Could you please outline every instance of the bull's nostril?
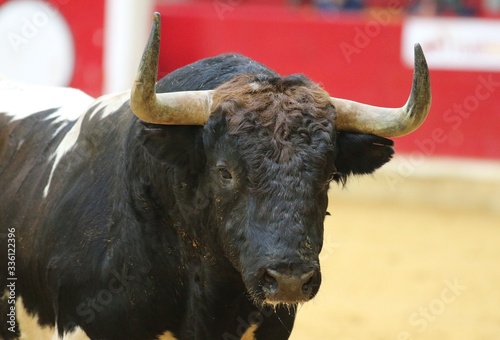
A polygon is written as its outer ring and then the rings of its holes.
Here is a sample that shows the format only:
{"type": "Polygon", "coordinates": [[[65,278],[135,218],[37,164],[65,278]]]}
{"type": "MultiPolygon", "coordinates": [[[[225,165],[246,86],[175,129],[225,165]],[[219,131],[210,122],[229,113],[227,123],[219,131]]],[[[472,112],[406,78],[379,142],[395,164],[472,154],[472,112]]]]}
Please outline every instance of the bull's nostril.
{"type": "Polygon", "coordinates": [[[270,272],[266,270],[262,278],[263,286],[267,289],[271,291],[275,291],[278,287],[278,283],[276,279],[270,272]]]}
{"type": "Polygon", "coordinates": [[[302,287],[302,291],[305,295],[309,295],[312,291],[313,285],[314,272],[313,274],[312,272],[308,280],[304,283],[302,287]]]}
{"type": "Polygon", "coordinates": [[[308,300],[312,295],[315,284],[315,271],[313,270],[306,273],[300,274],[283,273],[272,269],[266,269],[261,278],[262,286],[267,296],[273,300],[290,301],[299,301],[308,300]]]}

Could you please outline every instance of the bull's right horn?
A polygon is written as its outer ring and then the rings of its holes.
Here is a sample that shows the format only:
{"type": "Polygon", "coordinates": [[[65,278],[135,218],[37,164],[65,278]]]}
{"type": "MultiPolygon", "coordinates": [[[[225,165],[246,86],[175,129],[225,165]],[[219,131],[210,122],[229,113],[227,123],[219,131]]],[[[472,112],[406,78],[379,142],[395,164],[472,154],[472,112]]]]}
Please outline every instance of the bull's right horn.
{"type": "Polygon", "coordinates": [[[196,91],[176,92],[156,94],[156,81],[158,70],[158,62],[160,46],[160,37],[161,21],[159,13],[155,13],[153,19],[153,23],[149,38],[141,60],[138,72],[131,91],[131,96],[130,103],[133,113],[140,119],[145,122],[157,124],[172,125],[203,125],[209,117],[212,100],[212,91],[196,91]]]}
{"type": "Polygon", "coordinates": [[[431,101],[431,92],[429,72],[423,51],[420,45],[416,43],[415,48],[415,54],[413,82],[411,92],[405,106],[398,108],[392,108],[378,107],[338,98],[331,98],[332,103],[336,107],[337,115],[337,126],[338,130],[373,134],[384,137],[396,137],[405,135],[415,130],[424,122],[430,109],[431,101]]]}

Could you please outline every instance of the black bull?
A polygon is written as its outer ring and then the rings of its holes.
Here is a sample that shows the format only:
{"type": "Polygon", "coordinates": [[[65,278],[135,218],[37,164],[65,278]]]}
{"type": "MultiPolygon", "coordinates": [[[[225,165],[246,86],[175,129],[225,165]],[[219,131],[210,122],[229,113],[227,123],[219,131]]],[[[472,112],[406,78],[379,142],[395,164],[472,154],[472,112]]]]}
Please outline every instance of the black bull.
{"type": "Polygon", "coordinates": [[[126,94],[97,100],[74,119],[61,119],[62,109],[56,106],[20,118],[0,111],[0,288],[3,294],[0,310],[0,336],[14,340],[19,334],[19,326],[10,317],[14,299],[44,326],[53,327],[60,337],[80,327],[91,339],[152,339],[168,332],[180,339],[233,339],[252,331],[257,339],[287,339],[293,326],[297,304],[312,299],[319,289],[321,278],[318,256],[322,248],[323,224],[328,201],[327,192],[331,180],[343,183],[350,174],[369,174],[388,161],[393,154],[392,141],[375,135],[337,131],[335,124],[335,110],[319,87],[300,75],[282,77],[263,65],[240,55],[223,55],[194,63],[169,74],[158,82],[157,92],[208,90],[222,86],[229,90],[218,103],[204,126],[168,126],[144,123],[132,113],[126,94]],[[244,87],[251,88],[250,95],[240,92],[244,87]],[[14,291],[3,290],[14,283],[14,291]]]}

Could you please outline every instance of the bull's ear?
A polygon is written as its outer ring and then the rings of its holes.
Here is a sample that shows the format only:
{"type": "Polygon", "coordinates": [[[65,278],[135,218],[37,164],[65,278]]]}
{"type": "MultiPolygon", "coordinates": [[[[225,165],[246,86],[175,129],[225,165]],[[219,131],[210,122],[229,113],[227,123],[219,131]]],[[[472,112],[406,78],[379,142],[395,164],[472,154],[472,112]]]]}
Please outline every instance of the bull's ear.
{"type": "Polygon", "coordinates": [[[202,162],[204,158],[203,148],[200,136],[201,127],[197,126],[168,126],[152,124],[141,122],[137,123],[142,125],[138,132],[137,137],[140,143],[151,156],[164,164],[185,166],[189,164],[196,167],[195,163],[202,162]]]}
{"type": "Polygon", "coordinates": [[[394,154],[393,145],[393,141],[385,138],[367,134],[341,132],[337,132],[337,139],[338,154],[335,163],[336,169],[344,181],[349,175],[364,174],[370,174],[390,160],[394,154]]]}

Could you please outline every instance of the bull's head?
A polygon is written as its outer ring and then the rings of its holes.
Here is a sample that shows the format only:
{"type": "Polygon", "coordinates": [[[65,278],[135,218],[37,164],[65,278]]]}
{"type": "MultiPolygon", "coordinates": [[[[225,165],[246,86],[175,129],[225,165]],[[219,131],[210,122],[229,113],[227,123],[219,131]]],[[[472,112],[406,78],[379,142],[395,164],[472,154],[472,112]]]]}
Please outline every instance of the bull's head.
{"type": "Polygon", "coordinates": [[[160,20],[156,13],[152,30],[131,95],[131,107],[137,117],[148,123],[172,125],[203,125],[203,146],[207,161],[210,182],[216,184],[211,190],[218,235],[226,256],[241,274],[248,291],[256,301],[274,304],[279,303],[292,304],[310,299],[317,293],[321,280],[318,257],[322,246],[324,219],[328,202],[327,191],[331,180],[344,181],[347,175],[370,173],[389,160],[393,153],[392,142],[384,137],[396,137],[412,132],[425,120],[430,107],[431,98],[428,69],[420,45],[415,46],[415,69],[411,93],[407,102],[402,108],[381,108],[333,97],[303,76],[276,77],[247,75],[240,75],[213,90],[156,94],[156,79],[158,67],[160,20]]]}

